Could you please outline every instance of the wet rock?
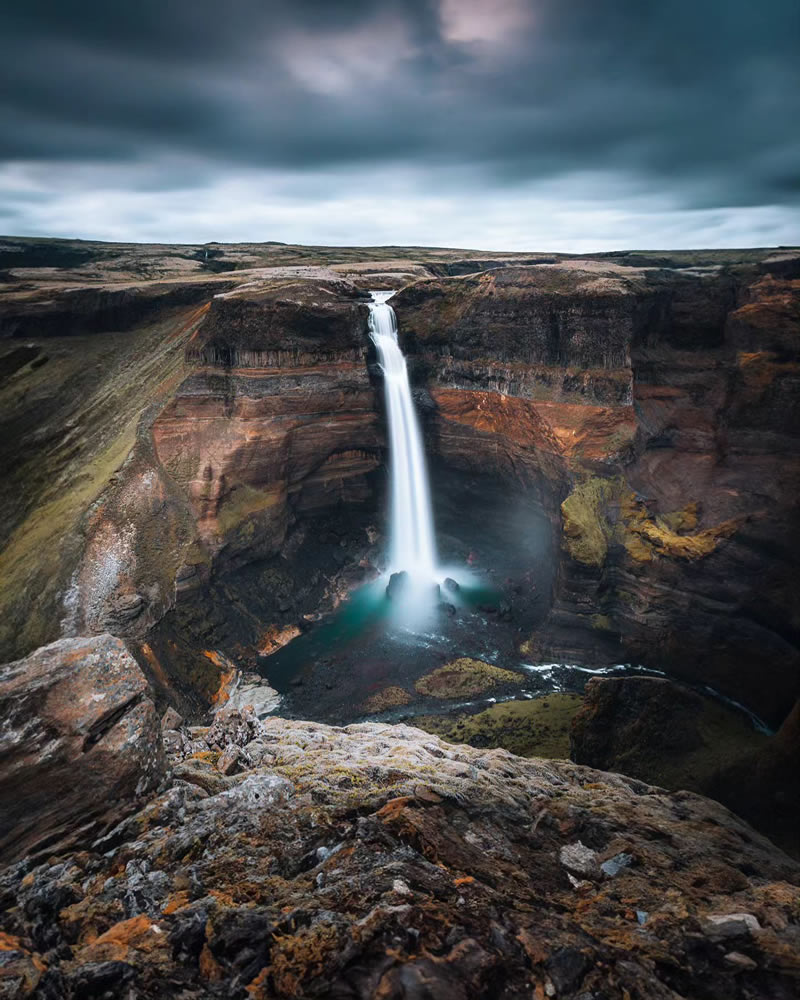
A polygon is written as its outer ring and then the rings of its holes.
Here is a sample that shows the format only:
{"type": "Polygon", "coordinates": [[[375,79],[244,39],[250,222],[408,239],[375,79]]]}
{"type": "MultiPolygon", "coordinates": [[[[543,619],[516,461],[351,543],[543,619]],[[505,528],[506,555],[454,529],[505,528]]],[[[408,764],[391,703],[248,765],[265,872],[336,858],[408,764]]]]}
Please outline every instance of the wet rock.
{"type": "Polygon", "coordinates": [[[408,591],[411,582],[409,574],[405,571],[402,571],[391,574],[385,589],[386,596],[391,600],[397,600],[403,597],[408,591]]]}
{"type": "Polygon", "coordinates": [[[25,659],[0,667],[0,716],[5,722],[0,734],[0,858],[7,861],[46,850],[52,853],[113,825],[161,780],[165,769],[160,729],[143,674],[120,640],[107,635],[84,639],[64,639],[36,651],[25,659]]]}
{"type": "Polygon", "coordinates": [[[444,590],[450,593],[456,593],[460,591],[460,587],[459,583],[455,580],[447,576],[443,582],[442,586],[444,590]]]}
{"type": "Polygon", "coordinates": [[[451,603],[445,601],[441,601],[438,605],[439,610],[444,614],[452,618],[456,613],[456,607],[451,603]]]}

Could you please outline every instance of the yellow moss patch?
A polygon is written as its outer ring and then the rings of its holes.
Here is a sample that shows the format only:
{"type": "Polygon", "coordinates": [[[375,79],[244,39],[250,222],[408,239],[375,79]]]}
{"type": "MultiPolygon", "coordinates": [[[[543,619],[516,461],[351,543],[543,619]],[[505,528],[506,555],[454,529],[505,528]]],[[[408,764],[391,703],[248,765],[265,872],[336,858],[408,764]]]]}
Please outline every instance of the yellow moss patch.
{"type": "Polygon", "coordinates": [[[426,716],[415,719],[414,724],[418,727],[451,742],[490,748],[501,747],[521,756],[532,757],[565,758],[569,757],[569,735],[571,720],[580,708],[583,700],[581,696],[574,694],[557,693],[534,699],[504,702],[476,714],[461,714],[446,716],[426,716]]]}
{"type": "Polygon", "coordinates": [[[607,552],[611,529],[603,509],[614,492],[614,481],[592,477],[575,487],[571,494],[561,504],[564,545],[573,559],[584,564],[599,567],[603,565],[607,552]]]}
{"type": "Polygon", "coordinates": [[[591,616],[591,624],[593,629],[599,631],[613,631],[613,624],[611,620],[607,615],[596,614],[591,616]]]}
{"type": "Polygon", "coordinates": [[[698,506],[696,502],[692,502],[681,510],[662,515],[659,519],[669,530],[677,534],[683,534],[696,531],[698,523],[698,506]]]}
{"type": "Polygon", "coordinates": [[[407,704],[412,700],[412,696],[404,688],[397,686],[389,686],[377,692],[366,699],[363,705],[364,711],[369,714],[381,712],[395,707],[399,707],[407,704]]]}
{"type": "Polygon", "coordinates": [[[691,504],[682,510],[659,516],[654,519],[649,517],[643,504],[630,493],[623,497],[621,504],[621,539],[628,553],[635,561],[644,562],[651,561],[655,554],[676,559],[696,560],[704,558],[716,550],[720,541],[733,535],[742,524],[742,518],[733,518],[692,534],[680,533],[693,531],[697,525],[697,504],[691,504]]]}
{"type": "Polygon", "coordinates": [[[479,660],[463,657],[446,664],[419,679],[414,686],[418,694],[439,698],[470,697],[504,684],[522,684],[521,675],[494,666],[479,660]]]}

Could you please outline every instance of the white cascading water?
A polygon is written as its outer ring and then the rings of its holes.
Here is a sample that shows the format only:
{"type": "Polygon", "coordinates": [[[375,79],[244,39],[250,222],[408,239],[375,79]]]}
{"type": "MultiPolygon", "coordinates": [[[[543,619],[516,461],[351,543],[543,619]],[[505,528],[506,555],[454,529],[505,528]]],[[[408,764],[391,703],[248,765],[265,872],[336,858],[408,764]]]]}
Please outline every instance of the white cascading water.
{"type": "Polygon", "coordinates": [[[377,350],[384,377],[390,439],[391,512],[390,521],[390,572],[406,571],[415,582],[428,585],[435,580],[437,563],[429,485],[420,430],[412,398],[405,359],[398,344],[396,315],[387,301],[393,292],[373,292],[369,321],[370,333],[377,350]]]}

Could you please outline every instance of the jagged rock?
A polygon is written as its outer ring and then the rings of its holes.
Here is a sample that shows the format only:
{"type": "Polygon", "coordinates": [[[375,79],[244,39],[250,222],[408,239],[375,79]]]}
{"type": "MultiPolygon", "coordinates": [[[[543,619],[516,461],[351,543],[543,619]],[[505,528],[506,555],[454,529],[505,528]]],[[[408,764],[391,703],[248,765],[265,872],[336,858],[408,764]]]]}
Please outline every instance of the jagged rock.
{"type": "Polygon", "coordinates": [[[145,794],[153,790],[162,778],[164,765],[158,721],[143,674],[121,641],[107,634],[91,638],[64,639],[35,651],[27,658],[0,667],[0,716],[4,723],[0,733],[0,859],[7,862],[21,857],[62,850],[78,841],[85,843],[121,818],[145,794]]]}
{"type": "Polygon", "coordinates": [[[258,718],[263,718],[278,708],[282,700],[280,695],[260,674],[244,672],[237,670],[231,682],[226,689],[227,699],[220,700],[216,709],[216,713],[241,712],[251,712],[258,718]]]}
{"type": "Polygon", "coordinates": [[[239,749],[233,746],[228,746],[220,756],[217,762],[217,769],[224,775],[229,776],[235,774],[240,770],[239,763],[239,749]]]}
{"type": "Polygon", "coordinates": [[[579,841],[563,846],[559,853],[559,859],[564,866],[571,871],[584,876],[596,877],[598,873],[597,853],[579,841]]]}
{"type": "Polygon", "coordinates": [[[630,866],[634,859],[630,854],[622,852],[621,853],[607,860],[600,865],[601,870],[607,877],[612,878],[619,874],[619,872],[630,866]]]}
{"type": "Polygon", "coordinates": [[[258,1000],[304,996],[361,998],[415,996],[435,998],[553,996],[558,998],[712,996],[741,1000],[754,996],[790,997],[800,974],[796,919],[800,867],[718,804],[686,792],[671,795],[643,783],[564,762],[519,759],[504,751],[455,747],[410,727],[363,724],[342,728],[271,718],[254,724],[258,741],[272,750],[272,764],[225,779],[205,758],[192,761],[198,772],[214,774],[218,785],[207,794],[180,780],[118,826],[98,847],[34,868],[13,865],[0,873],[2,972],[23,999],[44,995],[45,975],[53,996],[73,1000],[122,988],[153,998],[175,995],[176,982],[187,996],[245,995],[258,1000]],[[638,860],[621,879],[586,881],[576,893],[560,857],[602,863],[621,855],[623,846],[638,860]],[[714,936],[718,927],[745,926],[747,956],[742,960],[714,936]]]}
{"type": "Polygon", "coordinates": [[[162,731],[177,730],[183,725],[183,719],[181,715],[171,707],[168,707],[161,719],[161,727],[162,731]]]}

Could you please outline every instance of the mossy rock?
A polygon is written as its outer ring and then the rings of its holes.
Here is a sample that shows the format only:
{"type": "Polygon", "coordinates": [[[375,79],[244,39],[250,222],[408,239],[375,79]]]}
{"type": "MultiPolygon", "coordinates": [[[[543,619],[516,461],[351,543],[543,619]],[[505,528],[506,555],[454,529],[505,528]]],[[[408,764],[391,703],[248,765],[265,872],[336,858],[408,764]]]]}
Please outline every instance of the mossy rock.
{"type": "Polygon", "coordinates": [[[698,517],[697,504],[693,502],[683,509],[651,518],[644,505],[630,492],[622,497],[620,508],[622,519],[619,529],[619,536],[629,556],[637,563],[650,562],[656,556],[693,561],[707,557],[717,549],[721,541],[733,535],[742,524],[742,518],[733,518],[697,532],[698,517]]]}
{"type": "Polygon", "coordinates": [[[518,755],[527,757],[568,758],[570,745],[570,726],[573,718],[581,708],[583,701],[579,694],[555,693],[534,699],[502,702],[478,713],[419,717],[414,720],[415,726],[451,742],[468,744],[476,747],[503,748],[518,755]]]}
{"type": "Polygon", "coordinates": [[[605,561],[612,530],[605,513],[604,507],[612,497],[615,487],[614,481],[592,477],[577,485],[561,505],[564,545],[572,558],[585,565],[601,567],[605,561]]]}
{"type": "Polygon", "coordinates": [[[409,704],[412,700],[410,693],[400,686],[388,686],[367,698],[363,705],[364,712],[368,714],[376,714],[396,707],[400,707],[409,704]]]}
{"type": "Polygon", "coordinates": [[[502,685],[518,685],[522,683],[522,677],[515,673],[472,658],[462,657],[444,665],[418,679],[415,685],[417,693],[428,697],[445,698],[470,697],[502,685]]]}

